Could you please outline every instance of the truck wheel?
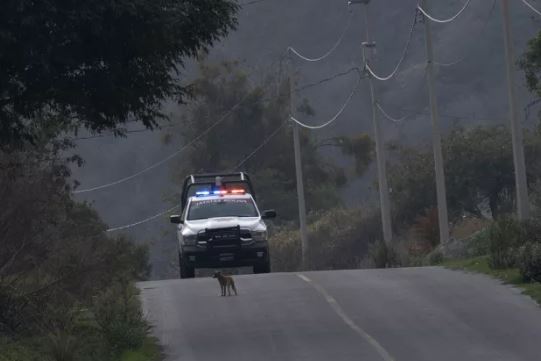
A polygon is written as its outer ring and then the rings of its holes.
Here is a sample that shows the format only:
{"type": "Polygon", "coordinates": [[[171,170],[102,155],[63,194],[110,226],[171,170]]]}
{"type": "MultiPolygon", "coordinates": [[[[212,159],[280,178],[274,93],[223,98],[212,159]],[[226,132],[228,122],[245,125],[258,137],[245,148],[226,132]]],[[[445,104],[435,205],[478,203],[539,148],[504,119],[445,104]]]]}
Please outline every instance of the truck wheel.
{"type": "Polygon", "coordinates": [[[195,276],[195,268],[190,266],[187,266],[183,261],[181,257],[179,257],[179,258],[180,278],[183,279],[190,278],[194,278],[195,276]]]}
{"type": "Polygon", "coordinates": [[[271,271],[270,263],[271,262],[267,261],[266,262],[258,264],[253,266],[253,273],[256,274],[270,273],[271,271]]]}

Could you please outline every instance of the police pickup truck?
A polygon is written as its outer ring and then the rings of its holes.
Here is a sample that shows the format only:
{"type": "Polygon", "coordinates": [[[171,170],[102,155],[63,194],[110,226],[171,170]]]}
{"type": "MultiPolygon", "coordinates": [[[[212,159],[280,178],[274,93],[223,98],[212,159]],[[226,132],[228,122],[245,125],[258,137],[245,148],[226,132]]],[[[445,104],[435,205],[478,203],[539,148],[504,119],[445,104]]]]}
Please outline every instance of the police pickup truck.
{"type": "Polygon", "coordinates": [[[270,273],[270,265],[267,227],[264,220],[276,217],[276,212],[272,210],[260,212],[256,204],[255,194],[248,174],[242,173],[190,175],[184,181],[181,199],[182,214],[169,216],[171,223],[177,224],[177,231],[180,271],[180,278],[193,278],[195,274],[195,268],[215,268],[252,266],[254,273],[270,273]]]}

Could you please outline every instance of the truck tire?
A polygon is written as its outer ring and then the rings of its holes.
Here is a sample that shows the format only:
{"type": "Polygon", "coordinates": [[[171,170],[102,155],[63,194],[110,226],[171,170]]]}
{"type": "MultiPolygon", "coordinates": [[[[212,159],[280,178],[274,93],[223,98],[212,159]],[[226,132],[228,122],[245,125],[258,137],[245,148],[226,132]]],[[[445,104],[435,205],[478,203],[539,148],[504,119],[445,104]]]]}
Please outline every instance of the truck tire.
{"type": "Polygon", "coordinates": [[[187,265],[186,264],[182,259],[183,258],[179,257],[179,261],[180,277],[182,279],[190,278],[194,278],[195,276],[195,268],[187,265]]]}

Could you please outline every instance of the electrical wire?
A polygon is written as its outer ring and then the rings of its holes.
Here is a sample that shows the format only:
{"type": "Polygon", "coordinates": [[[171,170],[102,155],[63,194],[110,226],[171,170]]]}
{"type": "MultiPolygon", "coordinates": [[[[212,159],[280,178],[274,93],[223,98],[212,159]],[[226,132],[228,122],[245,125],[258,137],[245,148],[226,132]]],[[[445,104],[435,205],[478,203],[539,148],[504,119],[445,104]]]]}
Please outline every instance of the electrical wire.
{"type": "Polygon", "coordinates": [[[531,4],[526,0],[522,0],[522,2],[534,12],[539,15],[541,16],[541,11],[538,10],[531,4]]]}
{"type": "Polygon", "coordinates": [[[417,9],[428,19],[434,22],[439,23],[449,23],[455,20],[464,12],[471,2],[471,0],[467,0],[463,7],[460,9],[458,13],[451,17],[447,19],[439,19],[432,16],[426,11],[422,8],[420,4],[417,5],[417,9]]]}
{"type": "Polygon", "coordinates": [[[385,116],[384,117],[391,121],[395,123],[400,123],[407,119],[408,117],[408,115],[404,116],[400,118],[396,118],[389,115],[383,108],[379,102],[375,104],[376,105],[381,114],[385,116]]]}
{"type": "MultiPolygon", "coordinates": [[[[88,136],[81,137],[77,137],[69,138],[69,140],[74,141],[84,140],[88,140],[107,137],[113,136],[116,134],[112,133],[109,133],[105,134],[100,134],[88,136]]],[[[141,133],[145,132],[154,131],[154,129],[150,128],[138,128],[140,129],[129,130],[124,132],[124,134],[128,134],[141,133]]],[[[166,129],[174,127],[174,125],[168,125],[166,126],[157,128],[160,130],[166,129]]]]}
{"type": "Polygon", "coordinates": [[[102,185],[84,189],[74,191],[73,194],[79,194],[91,192],[107,188],[121,184],[137,177],[154,169],[158,167],[179,155],[186,149],[198,141],[216,127],[220,124],[226,119],[248,98],[250,94],[247,94],[236,104],[225,113],[214,123],[204,131],[202,132],[188,143],[173,153],[161,160],[151,165],[146,168],[131,175],[102,185]]]}
{"type": "MultiPolygon", "coordinates": [[[[475,43],[477,43],[480,37],[484,34],[490,20],[496,7],[496,0],[493,0],[493,3],[490,10],[488,15],[482,27],[478,33],[477,34],[477,38],[475,43]]],[[[434,62],[434,64],[440,66],[445,67],[449,67],[454,66],[462,62],[471,56],[475,52],[469,51],[463,56],[457,60],[455,61],[446,63],[442,62],[434,62]]]]}
{"type": "MultiPolygon", "coordinates": [[[[141,175],[151,170],[156,168],[172,159],[199,140],[226,119],[230,115],[248,98],[249,94],[242,98],[240,102],[235,105],[218,120],[189,143],[160,161],[155,163],[144,169],[129,176],[119,179],[115,181],[98,186],[74,191],[73,194],[78,194],[87,193],[107,188],[124,183],[141,175]]],[[[323,79],[315,83],[309,84],[296,89],[296,92],[310,88],[344,75],[351,73],[352,71],[356,71],[360,74],[360,68],[352,68],[347,71],[340,73],[328,78],[323,79]]],[[[102,137],[98,135],[98,136],[83,137],[78,139],[92,139],[102,137]]],[[[141,132],[146,131],[143,129],[139,129],[132,132],[141,132]]]]}
{"type": "Polygon", "coordinates": [[[376,79],[381,81],[385,81],[389,80],[394,77],[397,73],[406,57],[411,44],[411,42],[417,21],[417,14],[415,14],[413,22],[409,32],[408,39],[405,46],[401,56],[397,64],[394,69],[389,75],[385,76],[381,76],[375,73],[368,63],[365,66],[366,70],[376,79]]]}
{"type": "MultiPolygon", "coordinates": [[[[112,232],[129,229],[148,222],[155,220],[164,215],[176,210],[181,207],[178,205],[176,206],[152,216],[136,222],[129,224],[112,228],[106,230],[106,232],[112,232]]],[[[282,122],[282,124],[268,136],[264,139],[262,143],[257,147],[247,156],[241,161],[238,164],[234,169],[235,171],[239,168],[249,160],[260,150],[269,143],[272,138],[282,129],[286,122],[282,122]]]]}
{"type": "Polygon", "coordinates": [[[326,53],[321,56],[315,58],[311,58],[303,55],[293,48],[294,47],[289,46],[287,50],[295,55],[301,59],[308,62],[317,62],[325,59],[333,53],[339,47],[348,31],[350,27],[352,22],[353,12],[350,12],[347,23],[343,31],[338,39],[332,47],[326,53]]]}
{"type": "Polygon", "coordinates": [[[343,76],[347,75],[352,72],[355,71],[361,76],[362,73],[360,68],[358,67],[353,67],[348,70],[341,72],[329,77],[321,79],[321,80],[312,83],[306,84],[295,89],[295,92],[299,92],[322,84],[333,80],[343,76]]]}
{"type": "Polygon", "coordinates": [[[290,115],[290,119],[299,125],[303,127],[308,129],[315,130],[321,129],[329,125],[339,118],[342,114],[351,101],[353,97],[360,85],[361,78],[359,75],[358,80],[356,85],[348,97],[345,102],[339,110],[336,115],[326,122],[320,125],[314,126],[306,124],[302,122],[297,119],[292,115],[290,115]]]}
{"type": "Polygon", "coordinates": [[[171,208],[165,211],[163,211],[157,214],[137,222],[130,224],[107,229],[106,232],[111,233],[109,232],[114,232],[131,228],[149,222],[158,218],[164,215],[176,210],[180,208],[180,204],[176,206],[171,208]]]}
{"type": "Polygon", "coordinates": [[[275,130],[257,147],[246,157],[240,162],[237,165],[233,170],[237,170],[241,167],[249,160],[260,150],[270,142],[274,137],[283,127],[286,123],[287,122],[284,122],[275,130]]]}

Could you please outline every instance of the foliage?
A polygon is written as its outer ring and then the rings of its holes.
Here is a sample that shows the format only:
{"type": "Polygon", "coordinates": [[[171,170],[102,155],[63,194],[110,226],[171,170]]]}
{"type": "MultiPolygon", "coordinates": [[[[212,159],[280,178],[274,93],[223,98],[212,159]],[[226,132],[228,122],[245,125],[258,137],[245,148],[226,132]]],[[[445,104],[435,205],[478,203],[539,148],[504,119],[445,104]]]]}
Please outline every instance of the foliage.
{"type": "MultiPolygon", "coordinates": [[[[472,129],[456,128],[443,139],[448,206],[451,219],[457,219],[465,214],[471,214],[482,217],[487,207],[494,219],[512,210],[514,195],[514,173],[510,132],[504,127],[477,127],[472,129]]],[[[394,218],[398,225],[409,224],[427,209],[434,207],[436,202],[432,149],[398,148],[398,160],[396,165],[390,169],[390,184],[393,190],[394,218]]],[[[541,169],[533,165],[541,154],[541,133],[529,131],[526,135],[526,157],[533,166],[529,168],[529,178],[532,182],[541,179],[541,169]]]]}
{"type": "Polygon", "coordinates": [[[157,341],[153,338],[146,338],[142,345],[139,349],[133,350],[128,350],[123,353],[120,358],[120,361],[159,361],[163,359],[160,349],[157,345],[157,341]]]}
{"type": "Polygon", "coordinates": [[[135,350],[142,347],[149,331],[148,326],[144,320],[135,288],[129,284],[123,282],[117,284],[101,293],[96,299],[93,307],[96,321],[108,345],[109,352],[117,356],[125,350],[135,350]]]}
{"type": "Polygon", "coordinates": [[[534,281],[541,282],[541,243],[530,242],[521,247],[519,251],[518,259],[517,264],[524,281],[534,281]]]}
{"type": "MultiPolygon", "coordinates": [[[[252,177],[258,197],[258,204],[263,208],[275,208],[280,215],[279,222],[297,219],[295,168],[293,153],[292,129],[287,123],[289,112],[289,82],[279,72],[265,75],[262,80],[254,81],[254,76],[246,73],[239,62],[224,62],[216,65],[201,63],[199,69],[200,75],[193,85],[194,103],[171,131],[167,141],[176,141],[176,134],[182,134],[180,141],[185,143],[199,137],[195,145],[186,150],[186,154],[174,170],[178,181],[182,181],[186,175],[194,172],[247,171],[252,177]],[[205,132],[221,119],[224,119],[215,129],[205,132]]],[[[318,150],[323,145],[316,140],[310,132],[300,129],[307,209],[311,212],[336,206],[341,202],[336,189],[345,183],[345,176],[342,170],[323,158],[318,150]]],[[[312,113],[308,105],[304,103],[300,109],[312,113]]]]}
{"type": "Polygon", "coordinates": [[[489,261],[488,256],[482,256],[473,258],[453,260],[447,260],[441,265],[452,269],[456,269],[485,274],[501,280],[506,283],[511,284],[523,290],[523,293],[533,298],[537,303],[541,305],[541,283],[524,282],[523,278],[517,268],[499,269],[494,269],[489,266],[489,261]]]}
{"type": "MultiPolygon", "coordinates": [[[[381,236],[379,215],[370,213],[364,214],[359,209],[351,209],[335,208],[330,210],[313,215],[312,220],[308,226],[308,239],[310,247],[308,252],[309,268],[319,270],[332,269],[357,268],[367,253],[369,245],[381,236]]],[[[295,227],[284,227],[270,238],[270,248],[272,269],[276,271],[295,271],[300,269],[301,252],[299,232],[295,227]]]]}
{"type": "Polygon", "coordinates": [[[118,133],[122,132],[117,126],[131,119],[136,119],[148,127],[154,127],[158,119],[166,117],[160,110],[163,101],[170,98],[183,102],[189,89],[180,84],[184,59],[196,56],[235,27],[238,4],[231,0],[156,0],[122,1],[99,0],[85,1],[60,1],[52,0],[32,1],[8,0],[3,3],[0,19],[0,62],[2,69],[0,76],[0,144],[4,146],[26,140],[33,140],[42,132],[51,132],[55,135],[62,131],[83,126],[94,131],[113,129],[118,133]]]}
{"type": "Polygon", "coordinates": [[[124,300],[122,290],[128,289],[133,281],[145,278],[149,272],[147,247],[137,246],[123,237],[109,238],[105,233],[105,226],[94,210],[86,204],[76,203],[70,198],[66,163],[53,152],[33,147],[19,152],[0,153],[0,196],[3,202],[3,207],[0,213],[0,339],[7,340],[15,355],[29,354],[28,359],[32,360],[33,354],[29,350],[40,349],[40,360],[55,361],[78,360],[101,360],[108,361],[110,356],[141,343],[127,341],[146,337],[146,329],[138,305],[131,300],[113,309],[116,315],[129,315],[124,323],[113,323],[121,326],[114,332],[108,332],[97,323],[104,310],[96,306],[106,299],[124,300]],[[121,338],[128,330],[131,335],[121,338]]]}
{"type": "Polygon", "coordinates": [[[370,246],[369,251],[369,256],[375,268],[388,268],[395,267],[399,265],[398,256],[394,248],[390,245],[383,241],[379,240],[370,246]]]}
{"type": "Polygon", "coordinates": [[[537,36],[530,40],[528,44],[528,48],[519,63],[521,67],[524,70],[528,88],[538,96],[541,96],[541,85],[540,81],[541,71],[541,31],[537,36]]]}
{"type": "Polygon", "coordinates": [[[513,267],[516,263],[517,254],[519,247],[523,244],[521,224],[516,220],[509,218],[505,218],[495,222],[489,229],[489,263],[492,268],[499,269],[503,269],[513,267]]]}
{"type": "Polygon", "coordinates": [[[319,147],[330,146],[339,148],[343,154],[354,158],[355,164],[355,171],[357,175],[363,175],[371,163],[375,156],[375,144],[368,134],[362,133],[350,137],[346,136],[332,137],[333,138],[324,139],[320,142],[319,147]]]}

